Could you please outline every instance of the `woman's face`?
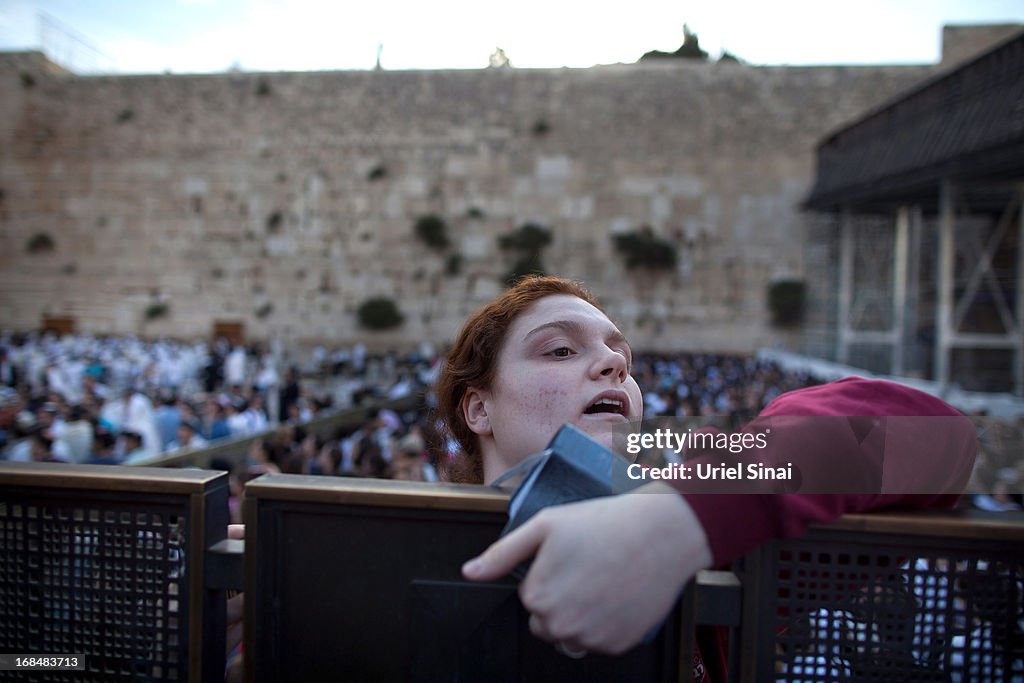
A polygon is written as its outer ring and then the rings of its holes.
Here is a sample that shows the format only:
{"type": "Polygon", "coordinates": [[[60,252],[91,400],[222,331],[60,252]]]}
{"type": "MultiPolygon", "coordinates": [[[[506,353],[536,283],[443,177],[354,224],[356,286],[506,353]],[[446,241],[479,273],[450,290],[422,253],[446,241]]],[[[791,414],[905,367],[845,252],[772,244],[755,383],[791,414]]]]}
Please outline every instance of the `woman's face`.
{"type": "Polygon", "coordinates": [[[612,449],[612,427],[642,417],[643,404],[640,389],[630,373],[632,359],[630,347],[622,334],[600,310],[579,298],[569,295],[552,295],[537,301],[514,321],[508,331],[498,357],[494,383],[489,391],[469,392],[468,411],[477,408],[477,421],[469,420],[480,439],[486,481],[490,481],[525,458],[542,450],[562,425],[570,423],[612,449]]]}

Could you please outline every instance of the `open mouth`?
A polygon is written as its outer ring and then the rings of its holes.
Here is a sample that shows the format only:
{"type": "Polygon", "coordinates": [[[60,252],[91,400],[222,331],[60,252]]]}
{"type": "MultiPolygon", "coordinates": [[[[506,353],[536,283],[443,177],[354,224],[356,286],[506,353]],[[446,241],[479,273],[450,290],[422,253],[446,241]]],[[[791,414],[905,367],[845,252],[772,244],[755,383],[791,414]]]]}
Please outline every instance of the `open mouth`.
{"type": "Polygon", "coordinates": [[[584,414],[590,415],[601,414],[613,414],[626,416],[626,406],[624,401],[616,398],[602,397],[597,400],[585,409],[584,414]]]}

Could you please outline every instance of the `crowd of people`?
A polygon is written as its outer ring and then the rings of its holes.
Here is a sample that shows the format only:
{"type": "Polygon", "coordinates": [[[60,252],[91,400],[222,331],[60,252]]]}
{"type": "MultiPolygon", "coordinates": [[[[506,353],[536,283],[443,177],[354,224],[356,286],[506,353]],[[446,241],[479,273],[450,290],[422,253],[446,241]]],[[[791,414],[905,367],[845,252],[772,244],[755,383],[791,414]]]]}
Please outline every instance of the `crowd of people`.
{"type": "Polygon", "coordinates": [[[643,393],[645,402],[644,411],[645,417],[726,417],[732,427],[738,427],[750,421],[774,398],[785,392],[822,383],[806,373],[785,372],[777,364],[748,356],[713,354],[678,353],[670,355],[638,355],[634,360],[633,373],[643,393]]]}
{"type": "MultiPolygon", "coordinates": [[[[428,344],[409,354],[369,352],[363,344],[332,349],[314,347],[304,363],[288,363],[282,350],[233,345],[222,339],[212,344],[116,337],[29,335],[0,336],[0,459],[102,464],[141,464],[184,449],[198,449],[220,440],[261,434],[241,468],[223,460],[213,465],[233,472],[234,486],[266,471],[437,481],[457,446],[442,434],[434,419],[431,388],[443,359],[428,344]],[[398,413],[389,409],[372,409],[358,428],[345,430],[325,440],[302,427],[322,411],[362,405],[370,399],[396,399],[423,394],[417,407],[398,413]]],[[[750,356],[705,353],[637,354],[632,371],[644,395],[644,417],[723,417],[734,428],[748,422],[779,394],[821,383],[805,372],[785,372],[777,364],[750,356]]],[[[1024,464],[1002,462],[1005,442],[1021,430],[986,422],[977,484],[990,493],[969,499],[980,509],[1021,509],[1020,483],[1024,478],[1024,464]],[[989,460],[999,460],[994,468],[981,467],[989,460]]]]}
{"type": "MultiPolygon", "coordinates": [[[[307,423],[325,410],[342,409],[375,397],[399,397],[419,391],[430,378],[432,357],[367,354],[364,347],[317,355],[303,365],[290,364],[282,351],[232,344],[222,339],[211,345],[201,342],[187,344],[171,340],[145,341],[130,337],[55,336],[50,333],[0,336],[0,460],[109,464],[144,464],[169,453],[201,448],[213,442],[265,433],[277,426],[296,427],[307,423]]],[[[301,438],[288,447],[298,450],[301,438]]]]}

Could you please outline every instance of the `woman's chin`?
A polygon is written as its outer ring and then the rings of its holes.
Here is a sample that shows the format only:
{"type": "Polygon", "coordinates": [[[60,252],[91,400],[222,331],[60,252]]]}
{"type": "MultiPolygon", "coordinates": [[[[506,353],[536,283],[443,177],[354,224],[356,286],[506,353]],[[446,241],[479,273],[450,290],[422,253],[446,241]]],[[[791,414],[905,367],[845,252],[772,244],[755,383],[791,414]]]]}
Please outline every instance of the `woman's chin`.
{"type": "Polygon", "coordinates": [[[606,448],[616,452],[614,441],[615,428],[617,425],[620,430],[625,428],[627,422],[620,420],[582,420],[577,422],[575,426],[606,448]]]}

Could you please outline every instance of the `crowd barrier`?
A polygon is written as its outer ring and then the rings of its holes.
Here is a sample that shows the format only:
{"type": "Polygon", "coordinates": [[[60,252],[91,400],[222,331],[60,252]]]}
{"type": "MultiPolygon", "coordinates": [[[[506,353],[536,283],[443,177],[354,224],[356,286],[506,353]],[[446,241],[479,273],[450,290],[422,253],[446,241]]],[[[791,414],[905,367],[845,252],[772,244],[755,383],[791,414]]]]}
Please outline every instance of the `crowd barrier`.
{"type": "Polygon", "coordinates": [[[205,586],[204,566],[208,545],[226,537],[228,488],[226,474],[210,471],[0,462],[0,653],[32,655],[78,655],[85,661],[83,670],[0,670],[0,681],[197,681],[223,678],[225,638],[225,592],[205,586]]]}
{"type": "Polygon", "coordinates": [[[0,672],[0,680],[130,681],[221,680],[224,663],[225,589],[246,589],[245,651],[248,681],[474,681],[481,680],[692,681],[692,635],[697,624],[730,629],[731,681],[935,681],[992,683],[1024,680],[1021,604],[1024,582],[1024,519],[980,513],[849,515],[835,524],[815,526],[801,539],[768,543],[738,563],[734,572],[701,572],[655,637],[622,657],[567,658],[531,635],[512,580],[477,586],[461,580],[460,565],[494,541],[505,522],[506,495],[483,487],[267,474],[246,486],[246,542],[226,541],[226,474],[201,471],[14,463],[0,466],[0,653],[85,655],[85,671],[0,672]]]}
{"type": "MultiPolygon", "coordinates": [[[[273,427],[256,434],[237,438],[227,437],[212,442],[201,448],[168,452],[141,465],[148,467],[193,467],[208,468],[216,459],[234,465],[244,462],[251,446],[255,441],[271,438],[276,434],[278,427],[273,427]]],[[[369,410],[374,408],[391,410],[400,413],[416,409],[423,401],[422,395],[414,395],[404,398],[379,402],[338,411],[318,416],[301,426],[306,433],[312,433],[324,440],[335,439],[340,430],[355,430],[364,423],[369,410]]]]}

